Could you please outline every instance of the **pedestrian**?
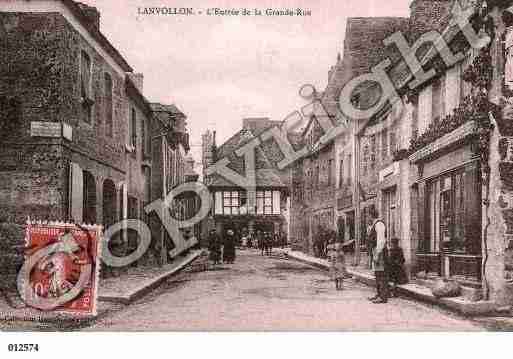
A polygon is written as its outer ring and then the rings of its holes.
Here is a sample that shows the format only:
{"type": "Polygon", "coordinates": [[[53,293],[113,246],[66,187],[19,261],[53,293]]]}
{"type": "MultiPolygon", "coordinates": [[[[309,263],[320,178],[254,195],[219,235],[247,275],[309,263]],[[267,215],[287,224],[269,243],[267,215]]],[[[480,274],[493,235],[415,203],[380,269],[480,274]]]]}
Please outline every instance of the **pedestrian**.
{"type": "Polygon", "coordinates": [[[331,277],[335,284],[336,290],[343,290],[343,280],[346,272],[345,263],[345,255],[343,249],[343,245],[341,241],[337,241],[335,236],[333,236],[330,243],[327,247],[328,255],[330,262],[330,271],[331,277]]]}
{"type": "Polygon", "coordinates": [[[229,229],[224,239],[223,261],[224,262],[230,264],[234,263],[236,251],[235,245],[236,247],[237,240],[234,234],[234,230],[229,229]]]}
{"type": "Polygon", "coordinates": [[[265,245],[264,234],[260,231],[262,230],[258,230],[257,233],[257,243],[258,247],[261,251],[261,255],[263,256],[264,255],[265,245]]]}
{"type": "Polygon", "coordinates": [[[391,247],[389,251],[389,273],[390,279],[393,285],[391,289],[391,296],[395,298],[396,294],[397,285],[406,284],[408,281],[406,273],[404,269],[405,258],[404,257],[404,253],[402,249],[399,245],[399,239],[394,237],[391,241],[391,247]]]}
{"type": "Polygon", "coordinates": [[[208,239],[209,257],[209,258],[213,263],[215,267],[219,262],[221,258],[221,240],[217,234],[215,229],[211,229],[208,239]]]}
{"type": "Polygon", "coordinates": [[[273,237],[271,233],[269,232],[267,232],[266,243],[266,254],[267,256],[271,256],[272,255],[273,241],[273,237]]]}
{"type": "Polygon", "coordinates": [[[373,223],[369,233],[369,240],[376,243],[376,245],[373,249],[373,264],[376,283],[377,295],[368,299],[377,304],[387,303],[389,295],[388,278],[387,272],[388,268],[388,252],[386,244],[386,227],[383,221],[378,216],[377,212],[372,210],[371,216],[373,223]]]}
{"type": "Polygon", "coordinates": [[[373,223],[374,219],[375,218],[369,217],[365,234],[366,236],[366,242],[368,261],[368,268],[372,270],[373,268],[373,251],[376,246],[376,238],[371,238],[370,234],[373,227],[374,221],[373,223]]]}

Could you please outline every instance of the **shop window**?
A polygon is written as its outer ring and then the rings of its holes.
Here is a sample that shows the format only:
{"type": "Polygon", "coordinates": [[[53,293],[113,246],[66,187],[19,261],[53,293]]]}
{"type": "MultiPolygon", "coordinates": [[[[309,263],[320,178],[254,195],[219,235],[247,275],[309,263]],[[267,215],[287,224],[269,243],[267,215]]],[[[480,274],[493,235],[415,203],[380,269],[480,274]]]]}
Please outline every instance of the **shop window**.
{"type": "Polygon", "coordinates": [[[478,169],[469,170],[461,169],[430,181],[427,185],[427,243],[422,247],[431,252],[445,251],[470,254],[478,254],[480,250],[481,226],[481,215],[480,211],[481,195],[480,185],[478,179],[478,169]]]}

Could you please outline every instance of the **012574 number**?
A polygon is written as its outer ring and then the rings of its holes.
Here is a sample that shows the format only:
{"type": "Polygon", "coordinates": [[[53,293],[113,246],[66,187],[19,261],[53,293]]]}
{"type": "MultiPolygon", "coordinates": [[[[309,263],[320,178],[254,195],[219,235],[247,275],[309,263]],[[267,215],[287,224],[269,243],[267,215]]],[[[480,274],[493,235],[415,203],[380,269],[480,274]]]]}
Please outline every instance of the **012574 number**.
{"type": "Polygon", "coordinates": [[[37,344],[8,344],[8,351],[11,352],[38,352],[39,350],[39,345],[37,344]]]}

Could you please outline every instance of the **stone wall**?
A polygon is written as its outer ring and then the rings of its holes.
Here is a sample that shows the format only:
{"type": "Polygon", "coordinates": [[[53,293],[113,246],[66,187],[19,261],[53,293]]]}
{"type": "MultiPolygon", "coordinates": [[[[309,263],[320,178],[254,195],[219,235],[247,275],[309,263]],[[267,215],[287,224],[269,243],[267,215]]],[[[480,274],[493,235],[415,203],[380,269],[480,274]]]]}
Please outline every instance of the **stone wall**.
{"type": "Polygon", "coordinates": [[[25,226],[20,225],[0,223],[0,275],[2,279],[0,282],[0,291],[9,292],[14,292],[16,289],[16,281],[17,275],[23,263],[23,252],[25,244],[25,226]]]}
{"type": "MultiPolygon", "coordinates": [[[[103,58],[98,49],[89,44],[59,13],[1,13],[0,18],[0,31],[2,35],[3,49],[0,65],[0,98],[16,107],[13,111],[0,113],[0,122],[2,141],[0,156],[0,203],[1,213],[10,213],[3,220],[23,221],[29,215],[40,218],[63,219],[67,214],[67,182],[69,161],[75,162],[94,176],[101,203],[101,190],[104,179],[111,179],[117,183],[124,179],[125,156],[124,147],[127,131],[126,121],[127,111],[124,76],[103,58]],[[92,90],[91,95],[94,100],[91,123],[84,122],[81,100],[79,71],[81,51],[86,51],[92,60],[92,90]],[[56,138],[31,137],[30,126],[32,121],[61,122],[71,125],[73,132],[72,141],[56,138]],[[107,136],[105,129],[104,74],[109,73],[113,81],[113,110],[114,132],[112,136],[107,136]]],[[[98,222],[102,221],[100,210],[99,215],[98,222]]]]}

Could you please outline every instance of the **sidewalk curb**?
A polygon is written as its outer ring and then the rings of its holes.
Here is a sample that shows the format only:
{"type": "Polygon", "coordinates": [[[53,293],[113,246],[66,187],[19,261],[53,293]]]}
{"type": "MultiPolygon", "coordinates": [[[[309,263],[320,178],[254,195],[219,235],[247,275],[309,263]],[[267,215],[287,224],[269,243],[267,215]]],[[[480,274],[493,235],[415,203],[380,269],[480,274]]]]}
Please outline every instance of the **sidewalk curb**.
{"type": "Polygon", "coordinates": [[[178,265],[167,272],[153,278],[151,278],[146,281],[140,286],[131,291],[121,294],[108,293],[104,294],[99,293],[98,300],[104,302],[109,302],[125,304],[129,304],[142,297],[150,292],[159,286],[170,277],[176,274],[194,261],[202,254],[202,250],[195,250],[185,257],[182,260],[178,265]]]}
{"type": "MultiPolygon", "coordinates": [[[[399,294],[424,302],[425,302],[445,308],[465,316],[484,316],[497,313],[497,304],[491,301],[482,301],[472,302],[464,300],[462,297],[448,298],[437,298],[432,294],[431,289],[414,284],[407,284],[397,286],[399,294]]],[[[324,260],[316,258],[308,259],[294,254],[289,251],[283,251],[284,255],[291,259],[313,266],[322,270],[328,270],[329,266],[328,262],[324,260]]],[[[372,287],[376,287],[376,282],[374,276],[358,272],[348,267],[347,272],[357,281],[372,287]]]]}

